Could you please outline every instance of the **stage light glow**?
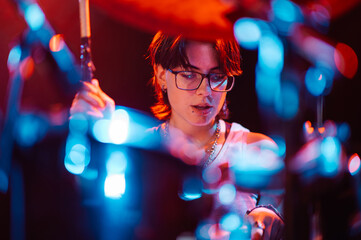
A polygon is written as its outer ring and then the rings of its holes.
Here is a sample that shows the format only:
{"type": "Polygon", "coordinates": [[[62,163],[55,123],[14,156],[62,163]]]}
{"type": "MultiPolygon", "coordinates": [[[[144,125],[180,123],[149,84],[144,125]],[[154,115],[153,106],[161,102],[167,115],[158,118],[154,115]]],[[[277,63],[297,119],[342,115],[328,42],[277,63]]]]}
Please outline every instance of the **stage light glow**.
{"type": "Polygon", "coordinates": [[[111,153],[109,158],[106,164],[107,173],[110,174],[120,174],[125,172],[127,164],[127,159],[124,153],[120,151],[115,151],[111,153]]]}
{"type": "Polygon", "coordinates": [[[242,18],[238,20],[237,20],[234,25],[234,31],[235,37],[240,45],[246,49],[255,50],[258,46],[258,45],[261,35],[261,30],[255,19],[247,18],[242,18]]]}
{"type": "Polygon", "coordinates": [[[105,143],[110,143],[110,140],[108,132],[109,127],[110,123],[110,120],[106,119],[100,119],[95,122],[92,128],[92,132],[95,139],[100,142],[105,143]]]}
{"type": "Polygon", "coordinates": [[[286,82],[281,86],[281,90],[280,95],[276,96],[276,101],[275,108],[278,115],[283,118],[287,120],[289,120],[295,117],[298,112],[299,104],[299,97],[298,90],[296,86],[290,82],[286,82]]]}
{"type": "Polygon", "coordinates": [[[274,74],[279,73],[282,71],[284,62],[284,50],[283,45],[281,41],[276,35],[268,33],[268,34],[263,35],[260,40],[258,56],[258,63],[261,68],[265,71],[272,71],[274,74]]]}
{"type": "Polygon", "coordinates": [[[333,176],[337,174],[337,171],[339,167],[340,161],[341,147],[340,143],[337,138],[331,137],[327,137],[322,141],[321,146],[321,150],[322,170],[325,176],[333,176]]]}
{"type": "Polygon", "coordinates": [[[310,121],[306,121],[304,124],[304,132],[309,135],[312,135],[310,134],[314,133],[314,128],[312,127],[312,123],[310,121]]]}
{"type": "Polygon", "coordinates": [[[73,69],[74,68],[73,64],[74,65],[73,57],[69,54],[69,50],[65,47],[63,47],[63,48],[56,52],[52,52],[52,55],[57,63],[59,67],[62,71],[67,72],[73,69]]]}
{"type": "Polygon", "coordinates": [[[61,34],[57,34],[55,35],[50,39],[49,44],[49,49],[53,52],[58,52],[64,48],[65,44],[63,37],[63,35],[61,34]]]}
{"type": "Polygon", "coordinates": [[[221,218],[220,223],[223,230],[231,232],[241,227],[242,223],[242,221],[239,215],[235,213],[228,213],[221,218]]]}
{"type": "Polygon", "coordinates": [[[6,193],[8,189],[9,185],[9,181],[8,176],[4,170],[0,168],[0,191],[4,193],[6,193]]]}
{"type": "Polygon", "coordinates": [[[307,71],[305,77],[305,83],[306,87],[311,94],[315,96],[319,96],[320,95],[324,92],[326,85],[327,79],[326,81],[326,76],[320,69],[312,67],[310,67],[307,71]]]}
{"type": "Polygon", "coordinates": [[[233,203],[236,197],[236,189],[234,185],[232,184],[223,184],[219,191],[219,196],[218,196],[221,203],[225,205],[229,205],[229,204],[233,203]]]}
{"type": "Polygon", "coordinates": [[[31,4],[25,9],[24,16],[26,21],[31,29],[35,31],[40,29],[43,25],[45,21],[45,17],[43,12],[37,4],[31,4]]]}
{"type": "Polygon", "coordinates": [[[349,138],[351,134],[351,132],[350,127],[348,123],[345,122],[337,126],[337,136],[340,140],[342,142],[346,142],[349,138]]]}
{"type": "Polygon", "coordinates": [[[212,224],[205,222],[201,222],[197,227],[196,231],[196,235],[197,239],[210,239],[210,235],[209,232],[212,226],[212,224]]]}
{"type": "Polygon", "coordinates": [[[201,179],[194,177],[189,177],[185,179],[183,183],[183,189],[182,187],[183,192],[179,194],[179,197],[184,200],[187,201],[189,201],[197,199],[201,197],[202,195],[202,191],[203,185],[201,179]]]}
{"type": "Polygon", "coordinates": [[[25,80],[27,80],[33,74],[35,66],[34,62],[32,57],[27,57],[21,61],[20,64],[20,69],[19,67],[21,77],[25,80]]]}
{"type": "Polygon", "coordinates": [[[8,65],[9,70],[11,70],[11,71],[18,67],[20,61],[22,50],[21,52],[21,47],[18,45],[17,45],[11,49],[8,56],[7,67],[8,65]]]}
{"type": "Polygon", "coordinates": [[[78,114],[74,114],[69,121],[69,131],[74,134],[86,134],[88,130],[88,121],[85,115],[86,114],[80,113],[76,113],[78,114]]]}
{"type": "Polygon", "coordinates": [[[290,23],[294,22],[298,20],[298,12],[300,12],[296,9],[298,8],[295,4],[290,1],[286,0],[273,0],[271,4],[272,5],[272,9],[275,16],[277,18],[285,22],[289,22],[290,23]]]}
{"type": "Polygon", "coordinates": [[[277,94],[279,94],[280,90],[280,75],[278,74],[274,74],[274,72],[270,71],[266,71],[257,65],[256,68],[256,81],[255,85],[258,99],[260,104],[266,106],[273,106],[277,94]]]}
{"type": "Polygon", "coordinates": [[[85,168],[89,163],[90,161],[90,145],[89,141],[86,137],[86,136],[79,134],[74,134],[70,133],[68,137],[66,142],[65,153],[64,163],[65,167],[70,173],[78,175],[78,174],[82,174],[85,168]]]}
{"type": "Polygon", "coordinates": [[[285,140],[282,136],[276,135],[271,135],[270,137],[275,141],[278,147],[278,155],[279,157],[283,157],[285,155],[286,151],[286,145],[285,140]]]}
{"type": "Polygon", "coordinates": [[[15,126],[15,138],[17,142],[20,146],[27,147],[33,146],[33,145],[41,140],[45,135],[47,131],[48,126],[46,120],[41,118],[42,117],[31,114],[25,114],[19,116],[15,126]]]}
{"type": "Polygon", "coordinates": [[[110,124],[109,125],[109,129],[108,131],[109,137],[112,143],[116,144],[120,144],[125,142],[127,138],[128,134],[129,124],[129,116],[127,112],[123,109],[118,109],[113,112],[113,113],[110,124]]]}
{"type": "Polygon", "coordinates": [[[338,43],[335,48],[334,51],[334,59],[337,69],[339,70],[342,75],[350,79],[354,77],[357,71],[358,67],[358,61],[357,56],[353,49],[349,46],[343,43],[338,43]]]}
{"type": "MultiPolygon", "coordinates": [[[[324,6],[320,4],[314,3],[312,6],[312,10],[310,15],[311,19],[312,19],[311,24],[317,28],[318,28],[318,26],[326,27],[327,28],[329,26],[330,22],[330,14],[329,12],[324,6]]],[[[320,30],[322,30],[321,28],[320,30]]]]}
{"type": "Polygon", "coordinates": [[[355,175],[360,171],[360,167],[361,163],[360,162],[360,158],[358,154],[356,153],[352,155],[349,159],[348,165],[348,169],[351,175],[355,175]]]}
{"type": "Polygon", "coordinates": [[[104,183],[104,192],[105,196],[109,198],[116,199],[121,198],[124,193],[125,193],[126,185],[125,175],[123,174],[111,174],[107,176],[104,183]]]}
{"type": "Polygon", "coordinates": [[[217,167],[209,167],[211,168],[207,168],[202,172],[202,176],[205,182],[209,184],[212,184],[218,182],[221,178],[222,174],[220,169],[217,167]]]}

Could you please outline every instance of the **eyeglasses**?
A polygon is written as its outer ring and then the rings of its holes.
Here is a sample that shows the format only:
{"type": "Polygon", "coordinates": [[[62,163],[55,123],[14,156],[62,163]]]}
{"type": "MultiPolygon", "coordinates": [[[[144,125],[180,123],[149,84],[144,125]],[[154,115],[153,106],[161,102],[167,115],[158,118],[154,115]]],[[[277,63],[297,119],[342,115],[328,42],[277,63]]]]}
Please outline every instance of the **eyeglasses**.
{"type": "Polygon", "coordinates": [[[175,81],[177,89],[185,90],[189,91],[198,89],[202,83],[204,78],[207,78],[210,87],[213,91],[220,92],[226,92],[230,91],[233,87],[234,83],[234,76],[228,76],[222,73],[213,73],[203,74],[198,72],[186,71],[174,71],[169,69],[167,70],[175,75],[175,81]]]}

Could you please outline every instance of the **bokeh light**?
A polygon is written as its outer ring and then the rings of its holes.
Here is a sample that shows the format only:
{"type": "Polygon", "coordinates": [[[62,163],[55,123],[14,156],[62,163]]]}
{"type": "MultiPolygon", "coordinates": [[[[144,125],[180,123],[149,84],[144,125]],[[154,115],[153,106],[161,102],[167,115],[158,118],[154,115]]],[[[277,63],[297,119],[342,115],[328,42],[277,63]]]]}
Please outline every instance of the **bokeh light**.
{"type": "Polygon", "coordinates": [[[350,79],[354,77],[357,71],[358,67],[358,59],[356,54],[353,49],[349,46],[343,43],[338,43],[335,48],[334,51],[334,60],[337,68],[344,77],[350,78],[350,79]]]}
{"type": "Polygon", "coordinates": [[[126,184],[125,175],[123,174],[111,174],[107,176],[104,183],[104,193],[106,197],[116,199],[120,198],[125,192],[126,188],[126,184]]]}
{"type": "Polygon", "coordinates": [[[43,12],[37,4],[31,4],[25,9],[24,16],[26,21],[31,29],[35,31],[40,29],[43,25],[45,21],[45,17],[43,12]]]}
{"type": "Polygon", "coordinates": [[[220,168],[216,167],[210,167],[203,170],[202,175],[204,181],[209,184],[212,184],[218,182],[221,178],[222,174],[220,168]]]}
{"type": "Polygon", "coordinates": [[[261,35],[261,30],[255,19],[247,18],[242,18],[238,20],[237,20],[234,25],[234,31],[235,37],[240,45],[244,48],[247,49],[253,50],[257,48],[261,35]]]}
{"type": "Polygon", "coordinates": [[[27,147],[33,146],[33,145],[41,140],[46,135],[48,127],[48,124],[45,118],[38,116],[34,114],[23,114],[18,117],[15,127],[15,137],[16,141],[20,146],[27,147]]]}
{"type": "Polygon", "coordinates": [[[222,229],[226,230],[227,231],[231,232],[241,227],[242,223],[242,220],[238,214],[234,213],[228,213],[221,218],[220,222],[222,229]]]}
{"type": "Polygon", "coordinates": [[[255,85],[258,99],[260,104],[263,106],[268,106],[272,107],[274,104],[277,95],[279,94],[280,90],[280,74],[275,74],[274,72],[270,71],[266,71],[261,68],[257,65],[256,68],[256,81],[255,85]]]}
{"type": "Polygon", "coordinates": [[[110,155],[108,160],[106,164],[106,169],[108,174],[123,173],[125,172],[127,165],[127,158],[124,152],[120,151],[112,151],[110,155]]]}
{"type": "Polygon", "coordinates": [[[21,52],[21,47],[19,45],[15,45],[10,51],[8,57],[7,65],[9,70],[12,71],[18,67],[20,61],[22,50],[21,52]]]}
{"type": "Polygon", "coordinates": [[[351,134],[351,132],[350,127],[348,123],[344,122],[345,123],[340,123],[342,124],[337,125],[337,134],[338,140],[339,138],[341,142],[346,142],[349,138],[351,134]]]}
{"type": "Polygon", "coordinates": [[[49,44],[49,49],[53,52],[58,52],[64,48],[65,44],[63,37],[63,35],[61,34],[57,34],[55,35],[50,39],[49,44]]]}
{"type": "Polygon", "coordinates": [[[278,147],[278,155],[279,157],[283,157],[285,155],[286,151],[286,144],[285,140],[282,136],[276,135],[270,135],[270,137],[274,140],[278,147]]]}
{"type": "Polygon", "coordinates": [[[333,137],[327,137],[322,141],[321,146],[321,169],[324,175],[327,176],[334,176],[337,174],[339,167],[340,163],[341,151],[341,145],[337,138],[333,137]]]}
{"type": "Polygon", "coordinates": [[[90,144],[88,139],[86,136],[79,134],[74,134],[70,133],[68,136],[66,143],[64,163],[65,167],[70,173],[78,175],[78,174],[82,174],[86,167],[90,162],[90,144]]]}
{"type": "Polygon", "coordinates": [[[69,131],[74,134],[86,134],[88,130],[88,121],[85,115],[86,114],[80,113],[76,113],[78,114],[74,114],[69,121],[69,131]]]}
{"type": "Polygon", "coordinates": [[[20,63],[20,73],[21,77],[25,80],[32,76],[32,75],[34,71],[35,66],[34,61],[32,57],[25,57],[20,63]]]}
{"type": "Polygon", "coordinates": [[[109,126],[109,130],[108,131],[109,137],[112,143],[116,144],[120,144],[125,142],[127,138],[129,126],[129,116],[127,112],[123,109],[118,109],[113,112],[109,126]]]}
{"type": "Polygon", "coordinates": [[[273,24],[275,24],[281,34],[283,34],[288,35],[294,23],[299,22],[301,22],[303,18],[302,13],[300,9],[296,4],[291,1],[287,0],[273,0],[271,3],[272,8],[272,12],[270,14],[270,20],[271,18],[273,24]]]}
{"type": "Polygon", "coordinates": [[[271,71],[275,73],[279,73],[282,71],[284,62],[284,50],[283,45],[281,41],[277,36],[273,34],[268,33],[263,35],[262,36],[260,40],[258,56],[258,63],[261,68],[265,71],[271,71]]]}
{"type": "Polygon", "coordinates": [[[324,91],[326,86],[327,79],[326,81],[326,75],[319,69],[314,67],[310,67],[307,71],[305,77],[305,84],[307,89],[312,95],[317,96],[321,95],[324,91]]]}
{"type": "Polygon", "coordinates": [[[227,184],[222,185],[220,189],[219,190],[219,199],[221,203],[225,205],[229,205],[229,204],[233,203],[236,197],[236,189],[234,185],[232,184],[227,183],[227,184]]]}
{"type": "Polygon", "coordinates": [[[360,171],[360,167],[361,163],[360,162],[360,158],[358,154],[356,153],[352,155],[349,159],[348,165],[348,169],[351,175],[355,175],[360,171]]]}
{"type": "Polygon", "coordinates": [[[189,176],[191,177],[187,177],[183,182],[182,192],[180,194],[179,192],[179,197],[184,200],[187,201],[189,201],[197,199],[201,197],[202,196],[202,192],[203,186],[201,179],[193,176],[189,176]]]}

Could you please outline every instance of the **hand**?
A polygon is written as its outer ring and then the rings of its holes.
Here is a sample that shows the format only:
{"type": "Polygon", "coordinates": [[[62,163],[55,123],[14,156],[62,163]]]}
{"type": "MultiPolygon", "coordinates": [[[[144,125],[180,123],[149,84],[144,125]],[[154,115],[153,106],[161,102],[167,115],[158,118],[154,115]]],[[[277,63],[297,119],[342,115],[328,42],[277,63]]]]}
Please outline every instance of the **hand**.
{"type": "Polygon", "coordinates": [[[245,217],[245,222],[249,223],[251,227],[251,240],[277,240],[282,239],[283,234],[284,226],[283,220],[275,213],[271,210],[264,207],[260,207],[253,210],[247,215],[245,217]]]}
{"type": "Polygon", "coordinates": [[[78,113],[85,113],[90,116],[97,118],[109,117],[115,108],[114,100],[101,90],[98,80],[92,79],[91,83],[87,82],[83,82],[83,86],[80,92],[77,93],[72,103],[70,110],[70,117],[71,117],[78,113]]]}

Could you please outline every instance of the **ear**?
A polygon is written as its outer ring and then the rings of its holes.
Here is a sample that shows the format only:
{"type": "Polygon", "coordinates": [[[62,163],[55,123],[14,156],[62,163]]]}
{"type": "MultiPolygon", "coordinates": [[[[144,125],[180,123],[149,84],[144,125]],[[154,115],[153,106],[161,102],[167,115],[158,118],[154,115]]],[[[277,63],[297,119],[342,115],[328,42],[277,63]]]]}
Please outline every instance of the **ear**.
{"type": "Polygon", "coordinates": [[[161,88],[167,89],[165,88],[167,88],[166,77],[166,71],[161,65],[157,65],[154,67],[154,71],[156,79],[161,88]]]}

